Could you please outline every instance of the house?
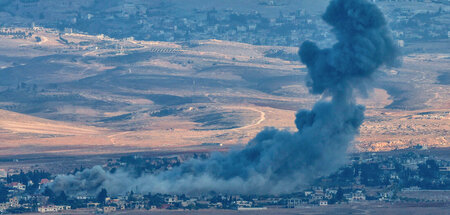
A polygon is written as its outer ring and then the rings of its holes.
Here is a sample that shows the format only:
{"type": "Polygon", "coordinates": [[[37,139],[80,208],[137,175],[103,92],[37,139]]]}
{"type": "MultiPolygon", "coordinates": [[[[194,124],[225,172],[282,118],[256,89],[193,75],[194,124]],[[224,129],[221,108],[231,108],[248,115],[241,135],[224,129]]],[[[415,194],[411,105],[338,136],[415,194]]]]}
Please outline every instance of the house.
{"type": "Polygon", "coordinates": [[[439,167],[439,171],[444,172],[450,172],[450,166],[446,166],[442,167],[439,167]]]}
{"type": "Polygon", "coordinates": [[[327,189],[326,192],[330,194],[335,195],[337,194],[337,190],[335,189],[327,189]]]}
{"type": "Polygon", "coordinates": [[[74,197],[79,200],[93,200],[97,197],[94,196],[91,196],[85,193],[83,194],[79,194],[78,196],[74,197]]]}
{"type": "Polygon", "coordinates": [[[324,196],[321,194],[313,194],[311,199],[314,201],[320,200],[324,199],[324,196]]]}
{"type": "Polygon", "coordinates": [[[302,201],[301,199],[295,198],[290,198],[292,199],[288,199],[287,202],[287,208],[297,208],[300,204],[301,206],[302,201]]]}
{"type": "Polygon", "coordinates": [[[178,202],[178,198],[176,195],[174,196],[164,198],[164,200],[165,202],[170,204],[178,202]]]}
{"type": "Polygon", "coordinates": [[[211,203],[210,206],[216,208],[222,208],[223,206],[224,205],[220,202],[216,202],[218,203],[211,203]]]}
{"type": "Polygon", "coordinates": [[[46,184],[50,182],[48,179],[44,178],[43,180],[42,178],[39,184],[42,185],[46,184]]]}
{"type": "Polygon", "coordinates": [[[19,201],[17,197],[14,197],[9,199],[9,203],[10,207],[18,207],[20,206],[19,201]]]}
{"type": "Polygon", "coordinates": [[[352,194],[348,193],[344,193],[343,196],[347,201],[351,201],[352,199],[352,194]]]}
{"type": "Polygon", "coordinates": [[[330,193],[329,194],[328,192],[324,194],[325,199],[332,199],[334,196],[334,194],[330,193]]]}
{"type": "Polygon", "coordinates": [[[199,200],[195,202],[197,203],[195,204],[200,205],[209,205],[210,203],[210,201],[206,200],[200,200],[202,201],[199,200]]]}
{"type": "Polygon", "coordinates": [[[0,178],[6,178],[7,176],[7,171],[3,169],[0,169],[0,178]]]}
{"type": "Polygon", "coordinates": [[[117,198],[113,198],[107,197],[105,200],[106,203],[109,204],[113,204],[120,205],[118,204],[122,201],[121,200],[117,198]]]}
{"type": "Polygon", "coordinates": [[[71,206],[61,205],[55,205],[55,207],[56,207],[58,211],[66,210],[70,210],[71,208],[71,206]]]}
{"type": "Polygon", "coordinates": [[[101,203],[97,203],[89,202],[91,203],[87,203],[87,208],[97,208],[100,204],[101,203]]]}
{"type": "Polygon", "coordinates": [[[42,213],[53,212],[57,212],[57,209],[51,205],[47,206],[43,206],[38,208],[38,212],[42,213]]]}
{"type": "Polygon", "coordinates": [[[380,195],[379,200],[382,201],[390,201],[393,195],[393,192],[391,191],[387,192],[380,193],[380,195]]]}
{"type": "Polygon", "coordinates": [[[235,204],[239,207],[237,208],[242,207],[252,207],[252,202],[240,200],[236,201],[234,201],[233,204],[235,204]]]}
{"type": "Polygon", "coordinates": [[[10,204],[8,203],[0,203],[0,212],[3,212],[7,210],[8,208],[9,210],[10,204]]]}
{"type": "Polygon", "coordinates": [[[399,180],[399,177],[397,173],[391,173],[390,175],[390,179],[397,180],[399,180]]]}
{"type": "Polygon", "coordinates": [[[189,202],[187,201],[182,201],[180,202],[182,207],[187,207],[189,204],[189,202]]]}
{"type": "Polygon", "coordinates": [[[366,196],[365,195],[362,191],[363,190],[359,190],[354,193],[352,193],[351,201],[362,201],[366,200],[366,196]]]}
{"type": "Polygon", "coordinates": [[[20,190],[24,191],[26,189],[26,185],[25,185],[21,183],[15,182],[11,182],[8,186],[14,189],[20,190]]]}
{"type": "Polygon", "coordinates": [[[32,196],[33,200],[34,200],[40,205],[46,205],[48,202],[49,197],[48,196],[44,196],[39,194],[35,195],[32,196]]]}
{"type": "Polygon", "coordinates": [[[103,207],[103,213],[109,213],[114,212],[118,209],[116,207],[112,206],[107,206],[103,207]]]}
{"type": "Polygon", "coordinates": [[[136,202],[138,203],[133,204],[133,209],[139,209],[137,210],[144,209],[145,209],[145,205],[146,204],[142,203],[136,202]]]}
{"type": "Polygon", "coordinates": [[[315,187],[314,192],[315,193],[320,195],[323,194],[323,189],[320,187],[315,187]]]}
{"type": "Polygon", "coordinates": [[[61,205],[50,205],[46,206],[42,206],[38,208],[38,212],[43,213],[53,212],[57,212],[65,210],[70,210],[71,208],[71,206],[61,205]]]}
{"type": "Polygon", "coordinates": [[[117,209],[121,210],[125,210],[126,208],[126,202],[124,201],[119,201],[117,204],[117,209]]]}

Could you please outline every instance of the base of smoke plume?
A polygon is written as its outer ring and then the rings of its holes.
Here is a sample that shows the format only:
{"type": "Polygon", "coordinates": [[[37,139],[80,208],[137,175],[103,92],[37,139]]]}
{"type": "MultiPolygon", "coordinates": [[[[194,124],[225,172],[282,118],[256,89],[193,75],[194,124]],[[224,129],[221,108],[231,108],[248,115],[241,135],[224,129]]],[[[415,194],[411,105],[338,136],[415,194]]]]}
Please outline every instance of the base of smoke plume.
{"type": "Polygon", "coordinates": [[[355,104],[354,93],[355,89],[365,92],[365,83],[370,81],[373,73],[383,64],[390,65],[396,61],[398,52],[382,14],[375,5],[364,0],[333,0],[322,18],[334,28],[338,41],[332,48],[319,49],[316,44],[309,42],[302,44],[299,54],[302,61],[308,68],[309,86],[312,94],[323,94],[331,97],[331,101],[318,101],[311,111],[305,110],[297,112],[295,121],[298,131],[293,133],[273,128],[267,128],[259,133],[244,149],[221,154],[217,153],[205,160],[190,160],[171,170],[152,175],[148,174],[136,178],[126,169],[121,169],[113,173],[106,172],[100,167],[95,167],[73,175],[58,176],[50,186],[57,192],[63,191],[72,195],[82,192],[95,193],[105,187],[111,194],[122,194],[131,190],[143,193],[151,192],[170,193],[204,193],[212,191],[223,193],[241,193],[248,194],[283,193],[290,192],[318,177],[326,175],[334,171],[341,165],[345,158],[347,147],[357,134],[364,117],[364,107],[355,104]]]}
{"type": "Polygon", "coordinates": [[[364,107],[348,103],[343,107],[341,103],[325,102],[318,102],[311,111],[302,110],[298,112],[296,121],[299,131],[294,133],[273,128],[267,128],[261,132],[242,150],[231,151],[227,153],[215,153],[209,159],[203,160],[192,159],[171,170],[155,174],[145,174],[136,178],[128,169],[120,169],[113,173],[108,172],[98,166],[72,175],[58,176],[52,185],[52,189],[56,191],[64,191],[68,194],[73,195],[85,192],[94,194],[105,188],[112,194],[123,194],[131,190],[141,193],[171,193],[175,194],[184,193],[194,194],[199,193],[215,192],[233,194],[262,194],[269,193],[274,194],[290,192],[294,189],[308,184],[315,178],[329,174],[341,165],[345,159],[345,152],[363,120],[364,107]]]}

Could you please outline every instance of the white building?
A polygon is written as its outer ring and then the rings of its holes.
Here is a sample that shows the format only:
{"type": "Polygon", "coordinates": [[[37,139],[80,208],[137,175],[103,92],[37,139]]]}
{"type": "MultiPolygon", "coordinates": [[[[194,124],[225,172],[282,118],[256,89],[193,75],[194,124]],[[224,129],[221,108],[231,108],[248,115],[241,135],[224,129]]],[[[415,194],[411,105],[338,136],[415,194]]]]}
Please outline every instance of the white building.
{"type": "Polygon", "coordinates": [[[15,182],[11,182],[9,186],[14,189],[25,191],[26,189],[26,185],[25,185],[21,183],[15,182]]]}
{"type": "Polygon", "coordinates": [[[8,208],[9,210],[10,204],[9,203],[0,203],[0,212],[5,212],[8,208]]]}
{"type": "Polygon", "coordinates": [[[292,199],[288,199],[287,202],[287,208],[296,208],[302,204],[302,200],[297,198],[290,198],[292,199]]]}
{"type": "Polygon", "coordinates": [[[359,190],[354,193],[352,193],[352,196],[351,201],[362,201],[366,200],[366,197],[364,193],[360,190],[359,190]]]}
{"type": "Polygon", "coordinates": [[[117,210],[116,207],[112,206],[107,206],[103,207],[103,213],[108,213],[115,212],[117,210]]]}
{"type": "Polygon", "coordinates": [[[7,171],[3,169],[0,169],[0,178],[6,178],[7,176],[7,171]]]}
{"type": "Polygon", "coordinates": [[[12,197],[14,198],[10,198],[9,201],[9,206],[12,207],[18,207],[20,206],[19,201],[17,197],[12,197]]]}
{"type": "Polygon", "coordinates": [[[239,207],[252,207],[252,202],[240,200],[238,201],[234,201],[233,203],[237,205],[239,207]]]}
{"type": "Polygon", "coordinates": [[[328,201],[324,200],[320,200],[322,201],[319,201],[319,206],[327,206],[328,205],[328,201]]]}
{"type": "Polygon", "coordinates": [[[179,202],[178,199],[179,198],[175,195],[176,196],[167,197],[163,200],[166,200],[164,201],[170,204],[174,203],[179,202]]]}
{"type": "Polygon", "coordinates": [[[59,206],[60,205],[49,205],[47,206],[43,206],[38,208],[38,212],[43,213],[53,212],[57,212],[65,210],[70,210],[71,208],[71,206],[67,206],[63,205],[59,206]]]}

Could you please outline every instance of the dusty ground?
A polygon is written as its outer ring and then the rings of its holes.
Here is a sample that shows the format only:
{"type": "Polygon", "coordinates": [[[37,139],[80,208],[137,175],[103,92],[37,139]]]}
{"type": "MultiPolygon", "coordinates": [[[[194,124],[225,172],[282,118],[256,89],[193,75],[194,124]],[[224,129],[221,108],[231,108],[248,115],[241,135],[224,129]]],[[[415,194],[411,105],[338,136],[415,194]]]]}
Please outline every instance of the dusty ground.
{"type": "MultiPolygon", "coordinates": [[[[127,148],[140,149],[184,147],[206,143],[245,144],[266,126],[295,130],[294,117],[296,110],[310,107],[320,97],[310,95],[305,84],[305,68],[300,62],[268,57],[264,54],[267,50],[276,49],[295,55],[297,48],[259,46],[215,40],[194,41],[190,44],[125,40],[117,40],[100,36],[73,34],[62,34],[67,43],[62,42],[57,33],[46,29],[15,29],[33,33],[32,37],[25,39],[14,39],[10,36],[0,36],[0,74],[4,77],[0,83],[0,155],[39,153],[110,153],[127,148]],[[84,149],[91,146],[104,146],[103,150],[95,151],[84,149]],[[36,42],[35,36],[42,37],[42,42],[36,42]],[[30,151],[28,146],[33,146],[35,150],[30,151]]],[[[445,74],[450,66],[448,50],[443,46],[441,52],[425,53],[412,53],[405,56],[403,66],[397,69],[385,69],[376,76],[375,90],[366,98],[357,100],[367,106],[366,120],[352,150],[361,151],[379,151],[405,148],[419,144],[431,147],[448,147],[450,126],[450,88],[445,74]]]]}

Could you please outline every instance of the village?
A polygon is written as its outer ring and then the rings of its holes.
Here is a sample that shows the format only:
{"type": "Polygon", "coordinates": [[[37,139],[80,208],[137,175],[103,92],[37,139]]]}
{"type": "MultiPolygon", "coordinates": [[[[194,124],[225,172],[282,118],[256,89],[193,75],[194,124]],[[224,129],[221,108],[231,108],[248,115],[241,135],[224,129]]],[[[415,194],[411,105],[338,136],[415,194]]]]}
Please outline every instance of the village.
{"type": "MultiPolygon", "coordinates": [[[[338,205],[351,206],[376,203],[395,204],[399,203],[448,205],[450,201],[450,161],[447,140],[448,130],[444,127],[448,110],[423,109],[423,112],[409,112],[396,124],[389,127],[373,116],[368,117],[379,128],[393,136],[405,131],[422,134],[437,133],[440,148],[435,150],[424,145],[429,139],[421,141],[403,140],[409,133],[395,138],[410,145],[398,149],[395,141],[385,141],[390,148],[376,151],[365,150],[348,154],[346,165],[335,172],[304,183],[304,187],[296,187],[294,193],[270,194],[264,195],[208,192],[199,194],[185,193],[170,194],[156,193],[143,193],[136,189],[117,194],[103,187],[96,187],[95,192],[83,193],[54,192],[52,184],[57,176],[79,174],[95,165],[112,174],[125,169],[137,178],[143,175],[155,175],[176,168],[191,159],[205,160],[212,156],[208,150],[218,149],[219,153],[225,153],[220,139],[196,141],[203,148],[200,152],[153,154],[123,151],[119,155],[93,148],[87,150],[99,157],[112,155],[110,159],[90,160],[93,165],[75,164],[69,166],[35,163],[15,154],[0,158],[0,214],[31,213],[75,213],[81,211],[92,213],[106,213],[140,211],[264,211],[275,209],[291,210],[313,208],[329,208],[338,205]],[[406,120],[427,118],[435,120],[418,128],[416,122],[406,120]],[[434,126],[440,129],[426,130],[434,126]]],[[[127,83],[133,91],[120,94],[120,101],[130,99],[143,76],[137,75],[142,66],[168,65],[184,72],[200,64],[201,59],[213,59],[203,64],[213,68],[224,63],[216,59],[200,56],[208,52],[209,46],[199,47],[199,41],[210,40],[230,41],[258,45],[255,49],[268,48],[261,55],[293,62],[299,60],[296,53],[282,51],[289,47],[298,47],[304,40],[313,40],[325,48],[336,42],[330,28],[321,19],[320,15],[300,8],[294,12],[278,10],[282,2],[261,0],[258,4],[275,8],[277,16],[269,16],[259,11],[217,8],[189,10],[182,14],[170,14],[163,3],[156,8],[151,8],[142,1],[130,0],[117,6],[109,0],[77,1],[6,0],[0,4],[0,35],[8,39],[17,39],[21,53],[25,50],[52,51],[56,54],[67,55],[82,52],[82,57],[62,58],[61,62],[76,65],[85,63],[94,69],[98,62],[103,63],[102,69],[123,66],[123,71],[106,72],[104,76],[93,76],[86,79],[99,84],[98,88],[107,91],[113,86],[127,83]],[[148,60],[149,56],[177,54],[187,50],[187,54],[169,62],[165,58],[148,60]],[[48,13],[37,12],[48,6],[57,8],[48,13]],[[193,53],[200,55],[193,58],[185,57],[193,53]]],[[[450,36],[448,9],[449,3],[444,0],[373,0],[385,13],[396,42],[403,52],[417,54],[421,63],[429,61],[418,53],[445,53],[440,57],[430,57],[435,65],[440,65],[437,59],[449,59],[444,45],[450,36]]],[[[101,100],[95,95],[86,99],[78,94],[83,88],[78,80],[68,83],[56,81],[45,84],[24,78],[11,79],[11,86],[0,86],[2,110],[35,114],[36,101],[42,100],[49,108],[42,108],[43,115],[48,114],[56,102],[76,102],[87,107],[106,107],[109,115],[114,103],[101,100]]],[[[144,106],[145,112],[138,109],[116,110],[120,114],[96,120],[90,115],[86,115],[91,123],[133,126],[118,129],[120,133],[107,136],[114,145],[128,134],[134,142],[153,136],[131,136],[130,132],[141,128],[138,120],[143,116],[161,117],[177,111],[194,110],[196,106],[184,107],[167,107],[151,109],[139,102],[149,101],[156,104],[161,94],[140,94],[131,103],[144,106]]],[[[444,66],[435,73],[426,67],[411,68],[420,64],[412,64],[407,70],[389,71],[385,75],[397,81],[388,84],[397,87],[404,80],[420,79],[440,83],[439,88],[428,85],[416,90],[421,93],[410,95],[412,103],[440,103],[435,100],[421,102],[418,98],[427,90],[441,89],[429,95],[446,102],[444,83],[448,77],[444,66]],[[420,70],[416,76],[405,76],[415,69],[420,70]]],[[[33,64],[28,64],[28,59],[7,57],[1,68],[6,72],[21,69],[40,70],[33,64]]],[[[177,75],[170,87],[180,85],[180,92],[191,86],[193,95],[202,93],[201,84],[193,79],[177,79],[181,75],[177,75]]],[[[248,62],[232,53],[226,60],[226,64],[248,65],[257,61],[250,56],[248,62]]],[[[37,156],[60,163],[76,156],[48,155],[35,149],[37,156]]],[[[406,96],[396,98],[394,94],[405,94],[401,89],[385,87],[390,97],[399,103],[409,101],[406,96]]],[[[153,76],[148,76],[152,84],[145,83],[145,89],[166,84],[153,76]]],[[[280,96],[294,85],[286,81],[275,93],[280,96]]],[[[60,119],[74,122],[72,111],[67,111],[60,119]]],[[[264,66],[283,61],[264,58],[264,66]]],[[[70,71],[82,70],[76,67],[62,67],[61,71],[70,71]]],[[[61,137],[53,134],[38,134],[41,138],[61,137]]],[[[255,75],[255,86],[264,85],[262,81],[255,75]]],[[[37,66],[55,62],[55,56],[37,66]]],[[[405,90],[415,89],[411,83],[406,83],[405,90]]],[[[92,109],[81,109],[88,114],[97,113],[92,109]]],[[[382,134],[372,126],[374,132],[365,136],[382,134]]],[[[23,149],[30,154],[29,145],[24,144],[23,149]]],[[[86,84],[87,93],[95,87],[86,84]]],[[[57,109],[61,111],[71,107],[65,105],[57,109]]],[[[167,98],[185,99],[170,94],[167,98]]],[[[283,79],[295,79],[299,76],[287,76],[283,79]]],[[[59,152],[53,144],[47,148],[59,152]]],[[[164,131],[178,131],[168,126],[164,131]]],[[[117,107],[124,107],[123,103],[116,102],[117,107]]],[[[411,56],[406,63],[415,62],[411,56]]],[[[80,160],[89,158],[80,156],[80,160]]]]}
{"type": "MultiPolygon", "coordinates": [[[[448,194],[450,187],[450,161],[438,159],[422,154],[418,147],[402,153],[398,156],[384,155],[377,153],[365,153],[352,155],[348,165],[331,175],[317,179],[307,188],[300,188],[298,192],[288,194],[272,195],[241,195],[216,193],[213,191],[199,195],[188,195],[184,194],[174,195],[155,193],[137,193],[131,190],[122,195],[110,195],[106,189],[100,189],[98,193],[80,194],[70,196],[64,193],[54,193],[48,186],[56,175],[40,170],[36,170],[25,172],[19,169],[0,170],[0,213],[9,213],[38,212],[44,213],[71,210],[91,210],[100,213],[107,213],[122,210],[197,210],[206,209],[229,210],[266,210],[270,208],[298,208],[325,207],[336,204],[358,204],[364,202],[437,202],[445,203],[450,201],[448,194]]],[[[206,159],[209,154],[193,154],[192,156],[154,157],[147,158],[136,155],[123,156],[119,159],[111,159],[101,167],[113,173],[121,168],[133,169],[138,174],[156,174],[161,171],[166,171],[182,164],[183,160],[192,158],[201,159],[206,159]]],[[[81,166],[67,174],[73,174],[84,171],[81,166]]]]}
{"type": "MultiPolygon", "coordinates": [[[[231,9],[195,9],[183,15],[174,16],[169,12],[164,11],[170,6],[163,4],[159,5],[158,12],[144,3],[137,1],[132,1],[116,6],[99,1],[91,5],[87,1],[71,2],[61,2],[59,6],[66,11],[50,16],[43,14],[35,14],[35,8],[44,7],[47,3],[36,0],[19,1],[15,8],[28,17],[38,16],[33,21],[17,19],[13,16],[5,15],[0,26],[5,27],[22,27],[41,26],[47,28],[53,28],[66,33],[80,33],[96,35],[103,34],[112,38],[132,38],[137,40],[177,42],[196,40],[214,39],[239,42],[257,45],[290,46],[297,46],[305,40],[312,39],[324,45],[329,45],[334,41],[334,37],[329,33],[329,28],[321,19],[319,14],[312,13],[304,9],[299,9],[294,12],[284,12],[280,10],[278,16],[267,16],[256,11],[249,10],[248,12],[238,11],[231,9]],[[80,7],[86,8],[82,11],[70,11],[80,7]]],[[[448,20],[445,1],[424,1],[419,0],[409,1],[373,0],[382,7],[388,19],[395,38],[402,47],[405,43],[447,39],[450,31],[446,24],[448,20]],[[393,9],[392,5],[407,3],[407,5],[393,9]],[[424,4],[428,4],[427,8],[420,8],[424,4]]],[[[275,1],[260,1],[260,5],[271,7],[276,11],[281,2],[275,1]]]]}

